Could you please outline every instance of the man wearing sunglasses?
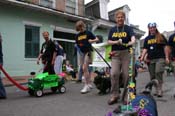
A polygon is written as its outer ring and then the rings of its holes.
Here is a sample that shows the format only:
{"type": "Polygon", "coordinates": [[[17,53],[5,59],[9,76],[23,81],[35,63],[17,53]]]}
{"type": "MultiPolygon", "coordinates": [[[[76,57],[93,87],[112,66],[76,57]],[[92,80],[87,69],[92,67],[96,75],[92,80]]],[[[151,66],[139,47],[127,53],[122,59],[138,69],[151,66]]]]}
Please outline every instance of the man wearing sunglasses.
{"type": "Polygon", "coordinates": [[[148,69],[150,74],[150,78],[151,80],[155,79],[158,80],[158,83],[156,87],[156,93],[153,95],[156,95],[158,97],[162,97],[163,95],[162,85],[163,83],[163,73],[164,71],[165,61],[168,62],[169,62],[168,53],[167,41],[165,37],[161,34],[159,32],[157,28],[157,24],[155,23],[149,23],[148,25],[148,29],[149,33],[147,37],[145,38],[144,43],[142,55],[140,60],[143,61],[144,57],[146,54],[146,52],[148,56],[147,57],[150,61],[149,66],[148,64],[148,69]]]}

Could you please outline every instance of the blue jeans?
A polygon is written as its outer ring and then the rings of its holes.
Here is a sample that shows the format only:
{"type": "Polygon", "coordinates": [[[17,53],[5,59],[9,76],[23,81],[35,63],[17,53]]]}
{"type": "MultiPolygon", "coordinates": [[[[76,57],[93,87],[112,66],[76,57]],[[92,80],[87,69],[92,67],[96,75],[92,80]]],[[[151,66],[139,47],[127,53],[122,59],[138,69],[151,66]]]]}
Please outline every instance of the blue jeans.
{"type": "Polygon", "coordinates": [[[0,97],[6,97],[6,92],[4,86],[2,82],[1,73],[0,76],[0,97]]]}

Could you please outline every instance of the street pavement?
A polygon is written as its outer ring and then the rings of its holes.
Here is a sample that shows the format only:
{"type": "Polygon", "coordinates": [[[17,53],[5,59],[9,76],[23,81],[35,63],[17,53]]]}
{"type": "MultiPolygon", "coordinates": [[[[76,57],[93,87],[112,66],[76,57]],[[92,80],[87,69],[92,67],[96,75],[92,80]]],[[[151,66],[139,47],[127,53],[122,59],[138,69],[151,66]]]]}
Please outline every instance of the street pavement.
{"type": "MultiPolygon", "coordinates": [[[[27,92],[25,91],[20,90],[14,86],[10,86],[6,87],[7,95],[8,98],[5,100],[0,100],[0,116],[104,116],[109,112],[113,111],[117,104],[116,104],[109,106],[107,102],[110,96],[109,94],[101,96],[97,95],[98,91],[95,87],[89,93],[85,94],[81,94],[80,91],[83,86],[83,84],[78,84],[72,81],[68,81],[65,85],[67,89],[66,93],[61,94],[59,93],[54,94],[49,91],[51,90],[46,90],[44,96],[38,98],[29,96],[27,92]]],[[[163,87],[164,93],[164,97],[160,98],[155,97],[158,107],[159,116],[175,116],[175,100],[173,97],[173,93],[175,93],[175,80],[173,76],[166,76],[166,74],[165,73],[164,80],[165,82],[163,87]]],[[[148,72],[143,72],[138,74],[137,81],[137,93],[141,92],[146,84],[149,80],[149,76],[148,72]]]]}

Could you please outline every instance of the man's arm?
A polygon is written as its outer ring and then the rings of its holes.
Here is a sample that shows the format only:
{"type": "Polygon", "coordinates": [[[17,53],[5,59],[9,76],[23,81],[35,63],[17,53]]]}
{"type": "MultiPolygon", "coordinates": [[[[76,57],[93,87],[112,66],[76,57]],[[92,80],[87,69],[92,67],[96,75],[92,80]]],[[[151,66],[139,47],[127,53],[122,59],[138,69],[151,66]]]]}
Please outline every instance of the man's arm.
{"type": "Polygon", "coordinates": [[[132,36],[131,39],[132,40],[128,42],[128,46],[132,46],[131,45],[135,44],[136,41],[135,36],[132,36]]]}
{"type": "Polygon", "coordinates": [[[39,54],[37,60],[37,64],[39,64],[41,57],[42,59],[43,51],[43,43],[39,54]]]}
{"type": "Polygon", "coordinates": [[[169,65],[170,61],[170,56],[171,50],[170,46],[166,45],[164,49],[165,57],[166,63],[168,63],[169,65]]]}
{"type": "Polygon", "coordinates": [[[119,40],[114,41],[110,40],[108,40],[108,44],[111,45],[116,45],[114,44],[118,45],[121,44],[121,41],[119,40]]]}
{"type": "Polygon", "coordinates": [[[140,59],[142,61],[143,61],[147,52],[147,49],[143,49],[140,59]]]}
{"type": "Polygon", "coordinates": [[[51,62],[52,64],[53,66],[57,55],[57,52],[54,52],[53,55],[52,62],[51,62]]]}
{"type": "Polygon", "coordinates": [[[96,37],[95,39],[89,39],[88,41],[89,43],[93,43],[98,41],[100,40],[96,37]]]}
{"type": "Polygon", "coordinates": [[[37,63],[38,65],[42,56],[42,54],[41,52],[38,56],[37,61],[37,63]]]}

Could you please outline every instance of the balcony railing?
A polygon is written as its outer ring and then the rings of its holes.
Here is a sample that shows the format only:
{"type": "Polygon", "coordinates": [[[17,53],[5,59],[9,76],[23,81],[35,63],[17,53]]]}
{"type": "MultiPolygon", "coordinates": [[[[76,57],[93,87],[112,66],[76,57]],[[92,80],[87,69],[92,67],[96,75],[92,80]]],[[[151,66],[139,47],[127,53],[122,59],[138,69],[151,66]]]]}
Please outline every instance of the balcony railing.
{"type": "Polygon", "coordinates": [[[30,3],[33,3],[33,1],[31,0],[15,0],[18,1],[30,3]]]}
{"type": "MultiPolygon", "coordinates": [[[[66,0],[65,5],[65,9],[64,13],[65,12],[77,15],[83,15],[84,13],[84,5],[83,3],[79,3],[75,0],[66,0]]],[[[29,3],[38,5],[49,8],[54,9],[56,9],[56,1],[58,0],[15,0],[18,1],[29,3]]]]}
{"type": "Polygon", "coordinates": [[[40,0],[40,3],[39,4],[46,7],[51,8],[55,8],[55,0],[40,0]]]}
{"type": "Polygon", "coordinates": [[[41,0],[35,1],[37,0],[33,1],[35,0],[16,0],[19,1],[29,3],[40,5],[46,7],[51,8],[55,8],[55,0],[41,0]]]}

